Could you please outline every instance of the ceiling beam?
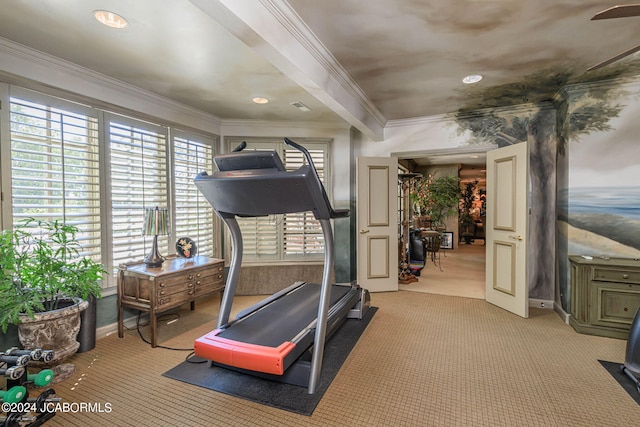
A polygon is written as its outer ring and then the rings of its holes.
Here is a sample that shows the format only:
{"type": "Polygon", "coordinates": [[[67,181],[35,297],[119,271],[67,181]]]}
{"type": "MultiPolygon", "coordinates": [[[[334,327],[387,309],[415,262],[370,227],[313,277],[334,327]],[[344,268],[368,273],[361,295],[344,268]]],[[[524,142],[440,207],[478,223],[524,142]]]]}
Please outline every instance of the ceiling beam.
{"type": "Polygon", "coordinates": [[[386,120],[378,109],[285,0],[190,0],[199,8],[316,98],[330,108],[341,117],[374,141],[381,141],[386,120]]]}

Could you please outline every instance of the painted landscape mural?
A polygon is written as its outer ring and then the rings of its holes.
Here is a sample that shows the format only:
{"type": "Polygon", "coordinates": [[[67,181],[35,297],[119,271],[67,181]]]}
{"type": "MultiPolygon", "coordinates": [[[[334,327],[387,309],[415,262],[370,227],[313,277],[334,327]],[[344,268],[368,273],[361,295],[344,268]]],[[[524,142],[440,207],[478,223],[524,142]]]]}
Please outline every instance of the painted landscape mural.
{"type": "Polygon", "coordinates": [[[628,83],[605,89],[579,90],[569,93],[568,100],[568,123],[560,137],[565,144],[559,152],[559,169],[564,178],[558,188],[558,229],[561,242],[559,249],[559,290],[563,308],[569,313],[570,307],[570,268],[567,257],[571,255],[579,255],[640,258],[640,135],[640,84],[628,83]],[[588,127],[575,125],[590,121],[599,125],[588,127]]]}

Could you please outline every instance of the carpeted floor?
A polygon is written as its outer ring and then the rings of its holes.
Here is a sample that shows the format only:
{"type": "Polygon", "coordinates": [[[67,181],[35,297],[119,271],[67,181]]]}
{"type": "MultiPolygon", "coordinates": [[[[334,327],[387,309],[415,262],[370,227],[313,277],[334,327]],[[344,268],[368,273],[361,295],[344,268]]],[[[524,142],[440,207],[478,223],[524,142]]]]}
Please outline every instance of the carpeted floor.
{"type": "MultiPolygon", "coordinates": [[[[412,292],[400,292],[372,294],[372,303],[378,310],[310,418],[166,378],[162,374],[182,361],[188,353],[150,347],[141,340],[135,331],[128,331],[122,340],[114,334],[99,341],[96,350],[72,357],[78,369],[74,378],[54,387],[65,402],[111,403],[111,412],[58,413],[46,426],[302,426],[591,426],[626,427],[640,421],[640,407],[597,360],[621,361],[624,357],[626,341],[578,334],[551,310],[532,309],[530,319],[521,319],[481,300],[412,292]]],[[[167,325],[167,319],[159,325],[160,343],[165,346],[191,347],[194,339],[214,328],[218,299],[213,299],[207,304],[199,304],[195,311],[183,310],[179,320],[167,325]]],[[[239,296],[237,307],[246,307],[260,298],[239,296]]]]}

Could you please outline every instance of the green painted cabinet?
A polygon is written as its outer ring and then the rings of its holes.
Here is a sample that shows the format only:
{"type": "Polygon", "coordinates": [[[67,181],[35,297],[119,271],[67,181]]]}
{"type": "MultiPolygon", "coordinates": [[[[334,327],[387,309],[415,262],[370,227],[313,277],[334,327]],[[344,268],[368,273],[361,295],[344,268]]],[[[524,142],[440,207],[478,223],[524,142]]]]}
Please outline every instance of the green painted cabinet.
{"type": "Polygon", "coordinates": [[[571,315],[568,321],[577,332],[582,333],[623,339],[627,339],[631,323],[640,305],[640,259],[595,257],[588,259],[581,256],[570,256],[571,272],[571,315]]]}

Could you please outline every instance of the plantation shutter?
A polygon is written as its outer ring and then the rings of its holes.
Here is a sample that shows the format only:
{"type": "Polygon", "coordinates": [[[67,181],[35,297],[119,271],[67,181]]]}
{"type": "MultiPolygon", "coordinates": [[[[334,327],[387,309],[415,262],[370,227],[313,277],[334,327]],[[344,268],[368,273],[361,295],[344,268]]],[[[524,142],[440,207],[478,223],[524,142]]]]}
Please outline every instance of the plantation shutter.
{"type": "MultiPolygon", "coordinates": [[[[319,222],[311,212],[285,214],[283,234],[284,251],[285,257],[296,257],[315,254],[322,254],[324,250],[324,239],[321,227],[319,222]]],[[[304,156],[300,151],[288,148],[284,148],[284,162],[287,170],[293,170],[297,169],[306,163],[304,156]]],[[[313,161],[321,181],[324,182],[325,160],[325,150],[307,148],[313,161]]]]}
{"type": "MultiPolygon", "coordinates": [[[[244,249],[243,256],[243,261],[286,260],[314,260],[321,259],[324,251],[324,241],[321,226],[311,212],[280,215],[272,215],[254,218],[237,218],[242,232],[244,249]]],[[[287,170],[295,170],[306,162],[303,154],[298,151],[287,146],[282,142],[268,141],[255,141],[247,140],[247,150],[275,150],[282,160],[287,170]]],[[[324,181],[327,168],[328,152],[326,143],[303,143],[311,155],[321,180],[324,181]]],[[[234,140],[229,142],[232,149],[236,147],[242,140],[234,140]]]]}
{"type": "MultiPolygon", "coordinates": [[[[282,215],[271,215],[260,217],[237,218],[243,237],[243,260],[247,261],[274,260],[279,258],[280,250],[280,240],[282,215]]],[[[277,148],[277,143],[256,143],[248,141],[246,150],[267,151],[271,151],[277,148]]],[[[240,142],[239,141],[232,143],[234,149],[240,142]]]]}
{"type": "Polygon", "coordinates": [[[99,155],[97,112],[79,105],[52,98],[42,97],[35,93],[14,89],[10,101],[11,178],[12,214],[14,223],[26,218],[34,218],[44,220],[59,220],[78,227],[80,231],[76,237],[83,247],[83,255],[100,262],[101,245],[99,155]]]}
{"type": "MultiPolygon", "coordinates": [[[[165,128],[155,125],[119,116],[109,115],[108,124],[109,134],[111,179],[112,267],[115,271],[120,263],[143,259],[151,247],[153,236],[142,236],[145,208],[169,208],[167,161],[167,137],[165,128]]],[[[166,255],[168,251],[168,236],[162,234],[158,239],[158,247],[161,254],[166,255]]]]}
{"type": "Polygon", "coordinates": [[[211,206],[202,195],[193,182],[196,175],[204,170],[210,174],[213,170],[213,140],[199,136],[192,136],[176,131],[173,137],[174,157],[175,214],[175,238],[189,237],[196,242],[198,255],[215,256],[214,233],[214,220],[215,214],[211,206]]]}

